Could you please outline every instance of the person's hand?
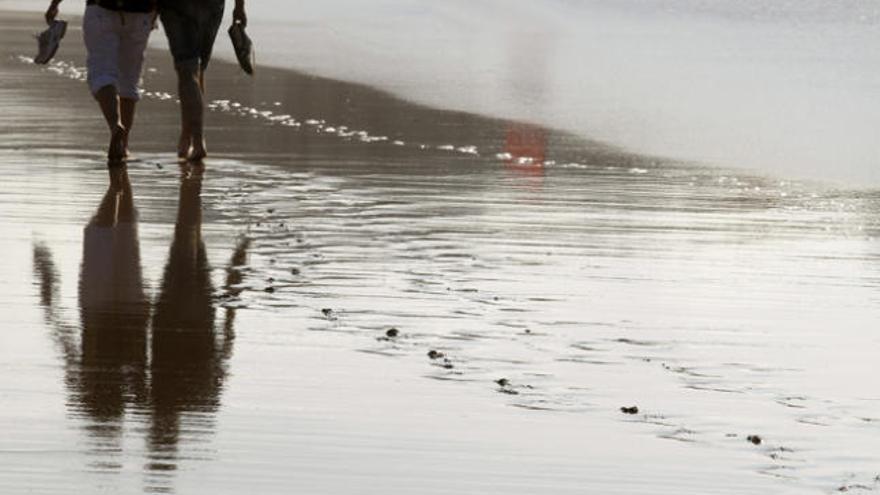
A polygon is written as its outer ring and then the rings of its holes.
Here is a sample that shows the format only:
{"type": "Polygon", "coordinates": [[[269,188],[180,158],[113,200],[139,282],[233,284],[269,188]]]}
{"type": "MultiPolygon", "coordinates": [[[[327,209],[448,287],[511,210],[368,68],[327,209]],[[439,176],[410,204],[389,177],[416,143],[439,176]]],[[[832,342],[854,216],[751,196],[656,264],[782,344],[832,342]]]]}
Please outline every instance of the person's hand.
{"type": "Polygon", "coordinates": [[[57,16],[59,12],[58,5],[59,2],[57,0],[53,0],[50,4],[44,15],[47,24],[51,26],[57,16]]]}
{"type": "Polygon", "coordinates": [[[233,11],[233,23],[238,23],[242,25],[242,27],[247,27],[247,16],[243,5],[237,4],[233,11]]]}

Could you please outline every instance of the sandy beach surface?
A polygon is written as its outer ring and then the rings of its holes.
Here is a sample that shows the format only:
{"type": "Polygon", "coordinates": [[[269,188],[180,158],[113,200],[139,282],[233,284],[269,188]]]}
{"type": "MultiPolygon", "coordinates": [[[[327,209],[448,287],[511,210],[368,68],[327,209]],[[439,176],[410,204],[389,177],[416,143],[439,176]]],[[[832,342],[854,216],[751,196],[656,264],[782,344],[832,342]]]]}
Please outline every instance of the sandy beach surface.
{"type": "Polygon", "coordinates": [[[180,166],[173,155],[177,124],[173,74],[166,52],[150,51],[132,147],[138,159],[121,169],[104,164],[106,132],[85,87],[80,32],[73,25],[54,63],[44,69],[30,63],[40,19],[30,14],[0,12],[0,275],[0,493],[501,493],[738,494],[868,493],[880,489],[880,397],[873,382],[880,337],[878,193],[661,160],[538,127],[418,106],[369,88],[282,70],[264,69],[252,80],[227,63],[215,62],[209,74],[209,158],[203,166],[180,166]]]}

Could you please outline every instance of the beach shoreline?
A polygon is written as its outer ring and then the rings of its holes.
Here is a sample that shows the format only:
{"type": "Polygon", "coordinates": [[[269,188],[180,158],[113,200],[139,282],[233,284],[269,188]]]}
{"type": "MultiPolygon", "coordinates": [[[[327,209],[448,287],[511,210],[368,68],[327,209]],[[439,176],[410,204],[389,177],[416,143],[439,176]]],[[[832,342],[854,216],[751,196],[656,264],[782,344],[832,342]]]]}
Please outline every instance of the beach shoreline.
{"type": "MultiPolygon", "coordinates": [[[[478,157],[499,163],[580,167],[601,163],[634,168],[654,167],[664,161],[657,157],[637,155],[602,143],[586,140],[565,132],[548,129],[530,124],[429,107],[406,101],[388,93],[360,84],[342,82],[284,69],[260,67],[258,77],[246,76],[233,62],[213,60],[209,75],[208,100],[211,104],[207,122],[220,132],[215,138],[220,153],[239,153],[284,162],[284,153],[293,153],[311,140],[320,146],[333,139],[350,144],[354,154],[365,153],[359,145],[370,145],[367,152],[390,156],[419,156],[418,152],[449,155],[466,159],[478,157]],[[223,143],[229,142],[230,120],[243,117],[256,120],[261,126],[244,126],[234,132],[250,132],[235,149],[224,149],[223,143]],[[262,135],[271,140],[270,153],[266,153],[256,144],[262,135]]],[[[142,103],[144,114],[154,113],[161,106],[164,119],[176,89],[170,57],[165,48],[148,48],[143,81],[146,90],[142,103]]],[[[70,31],[48,70],[58,76],[81,81],[85,78],[79,16],[70,16],[70,31]]],[[[39,18],[32,13],[6,12],[5,16],[17,22],[19,40],[25,40],[29,32],[39,28],[39,18]]],[[[163,127],[161,136],[148,136],[142,145],[150,154],[168,148],[158,144],[172,131],[163,127]]],[[[13,57],[24,56],[19,62],[26,63],[31,46],[25,41],[19,50],[7,50],[13,57]]],[[[224,33],[219,33],[217,44],[229,43],[224,33]]],[[[154,31],[152,37],[163,37],[162,31],[154,31]]]]}
{"type": "MultiPolygon", "coordinates": [[[[281,0],[273,0],[251,6],[251,34],[257,44],[260,67],[279,67],[372,86],[423,104],[538,124],[642,154],[750,170],[779,177],[837,181],[858,187],[876,187],[876,153],[870,129],[876,128],[876,90],[870,68],[877,64],[877,51],[871,49],[878,13],[859,1],[840,6],[825,1],[771,7],[757,0],[707,7],[702,1],[682,0],[640,3],[589,2],[581,5],[557,0],[523,1],[446,2],[442,5],[418,5],[405,0],[390,0],[372,9],[354,0],[338,0],[289,8],[281,0]]],[[[1,4],[33,9],[37,16],[41,8],[20,0],[7,0],[1,4]]],[[[235,60],[228,45],[221,40],[216,53],[226,60],[235,60]]],[[[65,13],[77,13],[77,7],[65,7],[65,13]]]]}

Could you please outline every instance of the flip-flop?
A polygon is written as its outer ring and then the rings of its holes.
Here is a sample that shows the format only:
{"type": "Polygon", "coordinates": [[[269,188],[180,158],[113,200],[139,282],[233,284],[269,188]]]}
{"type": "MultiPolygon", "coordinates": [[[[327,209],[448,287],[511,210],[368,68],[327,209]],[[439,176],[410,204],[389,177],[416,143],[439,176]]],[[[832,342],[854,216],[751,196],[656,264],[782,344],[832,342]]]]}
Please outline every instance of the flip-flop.
{"type": "Polygon", "coordinates": [[[59,48],[61,39],[64,37],[67,27],[67,21],[54,20],[48,29],[36,36],[38,43],[38,53],[34,60],[35,64],[47,64],[54,56],[59,48]]]}
{"type": "Polygon", "coordinates": [[[228,32],[231,39],[238,62],[243,71],[250,75],[254,74],[255,58],[253,43],[246,33],[245,28],[241,23],[235,22],[230,27],[228,32]]]}

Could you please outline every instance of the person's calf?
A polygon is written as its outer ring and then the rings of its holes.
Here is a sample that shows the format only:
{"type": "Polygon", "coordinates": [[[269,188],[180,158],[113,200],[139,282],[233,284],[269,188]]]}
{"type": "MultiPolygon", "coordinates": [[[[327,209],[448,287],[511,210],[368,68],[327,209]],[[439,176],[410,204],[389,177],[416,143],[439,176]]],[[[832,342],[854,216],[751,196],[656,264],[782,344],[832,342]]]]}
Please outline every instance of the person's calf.
{"type": "Polygon", "coordinates": [[[205,156],[205,148],[202,136],[204,105],[200,84],[201,74],[201,69],[197,60],[192,60],[179,63],[175,66],[178,77],[178,88],[180,100],[181,116],[181,133],[178,145],[178,156],[185,159],[200,158],[205,156]]]}
{"type": "Polygon", "coordinates": [[[107,124],[111,132],[118,126],[122,126],[120,111],[120,99],[115,85],[107,85],[102,87],[93,94],[98,103],[107,124]]]}
{"type": "Polygon", "coordinates": [[[98,103],[110,131],[110,141],[108,147],[108,160],[113,161],[122,161],[125,157],[125,143],[127,131],[122,122],[120,107],[120,99],[115,85],[107,85],[100,88],[94,95],[98,103]]]}
{"type": "Polygon", "coordinates": [[[132,98],[120,97],[120,120],[122,125],[125,130],[123,143],[125,156],[129,156],[129,140],[134,122],[137,100],[132,98]]]}

